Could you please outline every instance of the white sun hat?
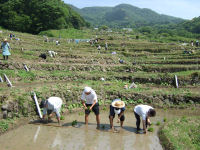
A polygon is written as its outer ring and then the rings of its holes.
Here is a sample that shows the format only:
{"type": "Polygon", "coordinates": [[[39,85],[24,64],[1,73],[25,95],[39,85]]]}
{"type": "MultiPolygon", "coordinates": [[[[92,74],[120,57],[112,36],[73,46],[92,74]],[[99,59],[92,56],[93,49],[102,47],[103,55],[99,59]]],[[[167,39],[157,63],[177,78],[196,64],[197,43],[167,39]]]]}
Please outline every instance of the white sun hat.
{"type": "Polygon", "coordinates": [[[84,93],[88,93],[91,92],[92,89],[89,87],[85,87],[84,89],[84,93]]]}

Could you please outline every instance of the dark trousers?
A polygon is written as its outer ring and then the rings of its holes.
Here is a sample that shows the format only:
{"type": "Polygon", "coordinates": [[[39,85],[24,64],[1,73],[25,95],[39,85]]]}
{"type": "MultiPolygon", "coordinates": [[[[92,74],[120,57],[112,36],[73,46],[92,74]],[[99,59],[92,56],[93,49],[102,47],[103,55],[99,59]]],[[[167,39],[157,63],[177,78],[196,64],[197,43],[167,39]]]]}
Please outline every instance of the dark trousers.
{"type": "MultiPolygon", "coordinates": [[[[134,112],[136,120],[136,124],[137,130],[140,130],[140,116],[135,112],[134,112]]],[[[147,117],[146,119],[146,122],[145,123],[147,129],[147,117]]]]}
{"type": "Polygon", "coordinates": [[[4,56],[6,55],[3,55],[3,59],[6,60],[8,60],[8,55],[4,56]]]}

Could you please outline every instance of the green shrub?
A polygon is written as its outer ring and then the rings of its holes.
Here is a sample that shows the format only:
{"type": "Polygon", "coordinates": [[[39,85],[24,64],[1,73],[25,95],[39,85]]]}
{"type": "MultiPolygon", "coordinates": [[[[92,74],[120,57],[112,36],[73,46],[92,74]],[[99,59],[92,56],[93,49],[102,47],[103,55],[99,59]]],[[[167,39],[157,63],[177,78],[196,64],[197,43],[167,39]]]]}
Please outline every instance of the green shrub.
{"type": "Polygon", "coordinates": [[[0,121],[0,129],[3,131],[7,131],[9,126],[8,122],[4,120],[0,121]]]}

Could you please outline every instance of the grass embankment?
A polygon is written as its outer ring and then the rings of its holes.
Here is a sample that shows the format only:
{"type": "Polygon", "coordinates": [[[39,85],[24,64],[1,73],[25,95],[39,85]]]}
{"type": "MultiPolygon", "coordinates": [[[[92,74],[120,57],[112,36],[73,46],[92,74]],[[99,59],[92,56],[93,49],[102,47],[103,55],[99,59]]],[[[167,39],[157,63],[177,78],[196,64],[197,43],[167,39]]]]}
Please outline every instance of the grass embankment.
{"type": "Polygon", "coordinates": [[[41,33],[38,35],[45,35],[51,37],[56,37],[60,38],[58,37],[62,38],[60,37],[65,38],[81,38],[79,39],[85,38],[89,38],[89,33],[88,35],[87,31],[79,30],[75,29],[71,28],[73,29],[69,29],[55,30],[51,30],[39,32],[41,33]]]}
{"type": "Polygon", "coordinates": [[[200,117],[181,117],[181,118],[173,120],[164,125],[159,134],[161,142],[166,150],[199,150],[200,148],[200,117]]]}

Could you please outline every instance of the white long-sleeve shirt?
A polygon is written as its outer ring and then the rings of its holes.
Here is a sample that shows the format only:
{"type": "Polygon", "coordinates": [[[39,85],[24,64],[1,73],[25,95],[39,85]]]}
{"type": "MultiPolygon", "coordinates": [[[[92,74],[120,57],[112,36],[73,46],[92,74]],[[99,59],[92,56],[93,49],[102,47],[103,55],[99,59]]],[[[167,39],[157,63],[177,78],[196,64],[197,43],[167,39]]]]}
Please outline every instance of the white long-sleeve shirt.
{"type": "Polygon", "coordinates": [[[96,102],[98,102],[96,92],[92,89],[90,94],[88,95],[85,94],[83,90],[83,92],[81,98],[81,100],[84,100],[82,101],[86,100],[86,104],[93,104],[96,99],[96,102]]]}
{"type": "Polygon", "coordinates": [[[150,109],[155,109],[153,107],[146,105],[138,105],[134,108],[134,112],[136,112],[141,118],[142,116],[142,120],[146,120],[147,114],[150,109]]]}
{"type": "Polygon", "coordinates": [[[52,112],[55,112],[58,118],[59,116],[60,118],[60,111],[62,104],[62,99],[58,97],[50,97],[47,101],[47,108],[46,106],[43,110],[43,115],[46,115],[47,114],[47,110],[52,110],[52,112]]]}

